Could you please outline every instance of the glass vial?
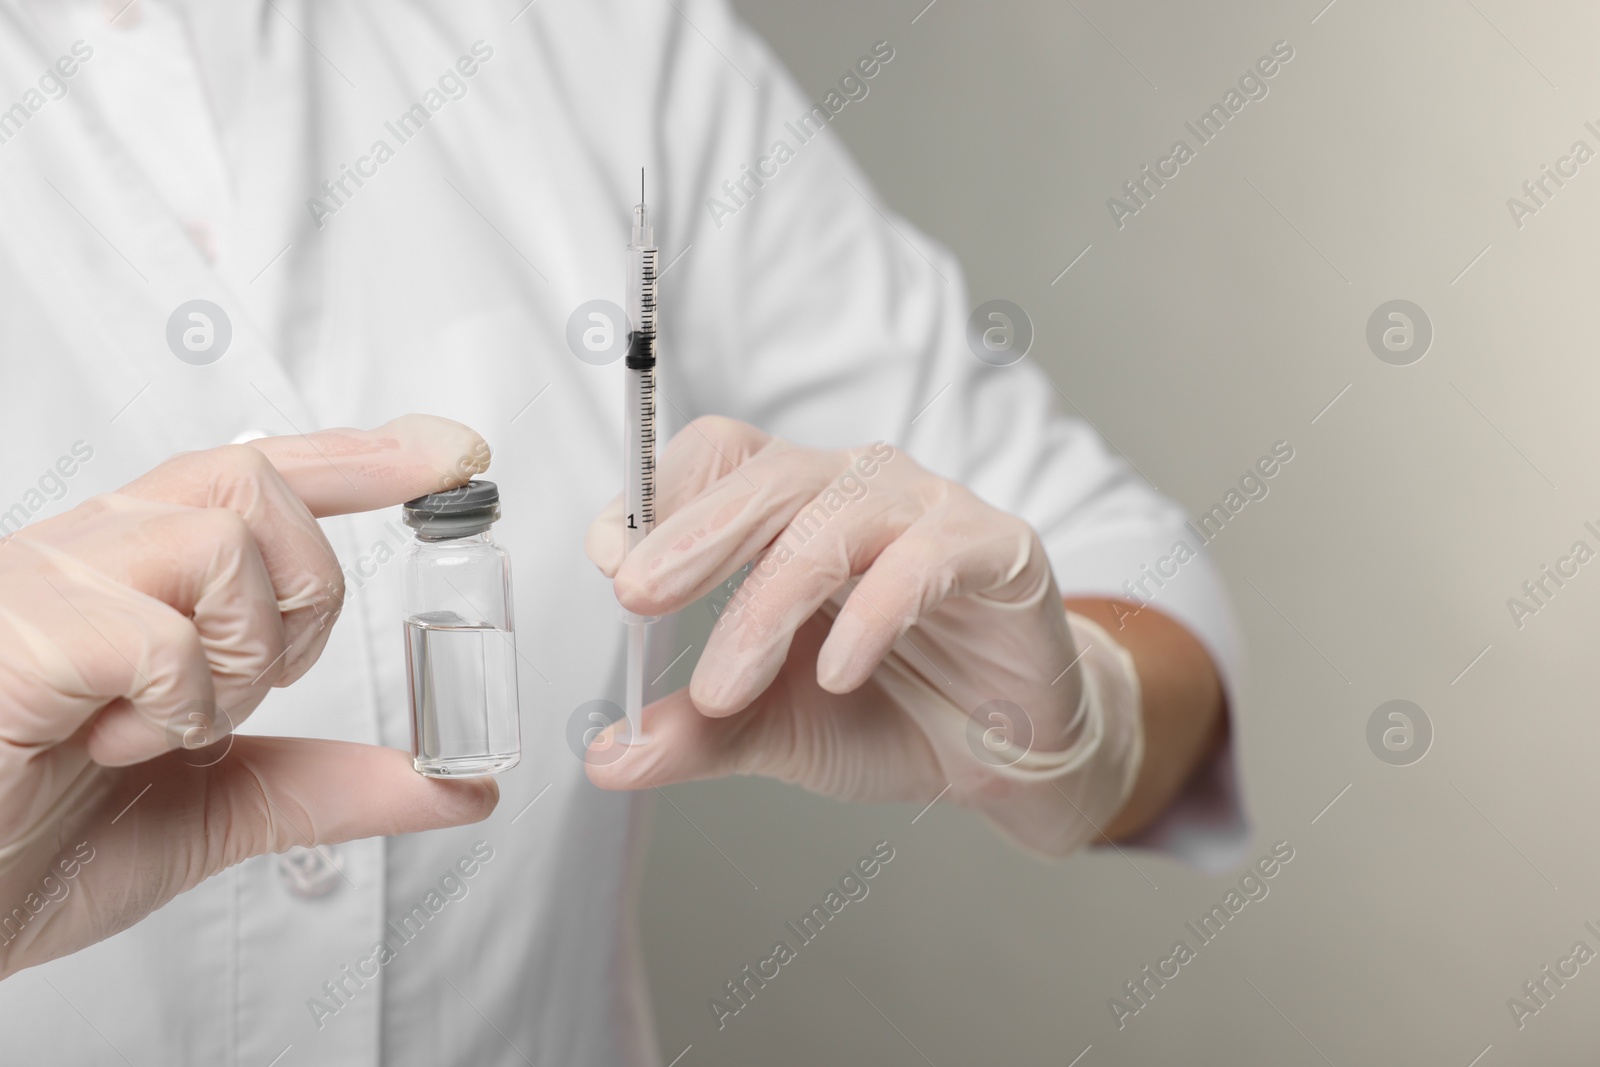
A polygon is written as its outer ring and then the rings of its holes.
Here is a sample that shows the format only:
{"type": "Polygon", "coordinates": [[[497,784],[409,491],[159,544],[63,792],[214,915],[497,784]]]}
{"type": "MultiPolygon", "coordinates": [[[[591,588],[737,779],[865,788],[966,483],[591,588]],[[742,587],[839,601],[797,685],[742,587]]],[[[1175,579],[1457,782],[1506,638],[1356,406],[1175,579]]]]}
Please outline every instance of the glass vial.
{"type": "Polygon", "coordinates": [[[403,521],[415,531],[415,538],[404,559],[404,621],[415,769],[431,777],[473,777],[501,773],[520,762],[517,667],[512,611],[510,562],[507,553],[494,543],[489,530],[500,515],[498,488],[493,482],[475,480],[460,488],[417,498],[404,504],[403,521]]]}

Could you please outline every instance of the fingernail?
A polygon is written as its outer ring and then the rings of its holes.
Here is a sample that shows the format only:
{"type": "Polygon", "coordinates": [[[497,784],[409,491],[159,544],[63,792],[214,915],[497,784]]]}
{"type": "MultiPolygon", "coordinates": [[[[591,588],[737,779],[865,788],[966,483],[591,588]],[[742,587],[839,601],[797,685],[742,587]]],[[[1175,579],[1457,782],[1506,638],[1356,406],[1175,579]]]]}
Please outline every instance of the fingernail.
{"type": "Polygon", "coordinates": [[[857,648],[865,633],[865,627],[857,616],[849,614],[836,618],[818,656],[817,672],[818,684],[829,691],[836,691],[850,681],[848,674],[857,648]]]}
{"type": "Polygon", "coordinates": [[[703,680],[698,674],[691,679],[690,694],[691,701],[702,714],[714,717],[721,717],[741,709],[747,702],[740,699],[744,679],[736,674],[732,676],[721,674],[710,680],[703,680]]]}
{"type": "Polygon", "coordinates": [[[613,499],[592,521],[585,533],[584,547],[586,555],[607,577],[615,577],[625,555],[625,535],[622,523],[622,502],[620,496],[613,499]]]}
{"type": "Polygon", "coordinates": [[[438,781],[434,792],[435,808],[440,817],[449,825],[458,825],[480,821],[492,813],[499,800],[499,786],[491,777],[471,780],[449,781],[438,781]]]}
{"type": "Polygon", "coordinates": [[[606,789],[632,789],[643,765],[637,747],[617,735],[626,728],[625,719],[601,731],[590,745],[588,751],[598,758],[585,760],[587,774],[594,784],[606,789]]]}
{"type": "Polygon", "coordinates": [[[610,523],[596,523],[585,535],[585,553],[591,562],[608,578],[615,577],[623,559],[624,538],[621,528],[610,523]]]}
{"type": "Polygon", "coordinates": [[[486,472],[491,459],[491,450],[482,436],[466,425],[440,416],[413,414],[399,417],[379,429],[394,432],[411,441],[424,454],[440,457],[450,457],[439,472],[441,483],[448,488],[463,484],[474,476],[486,472]]]}

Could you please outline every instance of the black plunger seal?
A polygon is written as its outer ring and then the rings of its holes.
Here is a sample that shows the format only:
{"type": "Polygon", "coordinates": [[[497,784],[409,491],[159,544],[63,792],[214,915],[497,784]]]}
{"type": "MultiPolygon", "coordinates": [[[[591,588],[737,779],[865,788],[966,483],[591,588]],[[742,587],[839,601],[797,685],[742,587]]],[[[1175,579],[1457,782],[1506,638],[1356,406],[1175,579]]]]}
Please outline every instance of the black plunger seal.
{"type": "Polygon", "coordinates": [[[493,481],[474,480],[461,487],[416,498],[403,504],[403,522],[415,530],[420,539],[433,541],[469,536],[486,530],[501,517],[498,487],[493,481]]]}

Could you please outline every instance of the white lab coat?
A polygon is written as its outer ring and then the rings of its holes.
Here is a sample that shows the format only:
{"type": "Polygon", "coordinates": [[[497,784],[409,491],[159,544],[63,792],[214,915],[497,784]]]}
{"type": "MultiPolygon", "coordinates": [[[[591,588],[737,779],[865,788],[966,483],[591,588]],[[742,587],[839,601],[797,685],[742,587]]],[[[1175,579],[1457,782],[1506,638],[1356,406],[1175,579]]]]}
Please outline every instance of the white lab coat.
{"type": "MultiPolygon", "coordinates": [[[[1064,591],[1115,593],[1185,536],[1182,514],[1145,486],[1081,423],[1063,418],[1048,379],[1028,363],[994,369],[972,357],[962,334],[970,307],[956,262],[905,222],[880,215],[874,191],[829,130],[802,144],[785,124],[815,106],[719,1],[399,4],[280,1],[164,8],[145,0],[107,26],[121,3],[0,0],[0,108],[23,104],[0,148],[1,511],[37,518],[118,486],[177,451],[427,410],[471,424],[491,440],[506,515],[495,531],[515,562],[524,752],[494,817],[481,826],[338,846],[338,872],[316,856],[249,860],[184,895],[138,926],[75,956],[13,977],[0,990],[5,1062],[249,1065],[656,1064],[629,899],[641,849],[638,800],[591,788],[568,741],[571,712],[594,697],[618,698],[619,624],[608,584],[582,559],[581,532],[620,482],[621,366],[581,363],[564,343],[569,314],[590,298],[623,303],[623,246],[643,164],[665,261],[663,406],[669,431],[697,413],[726,413],[808,445],[833,446],[886,439],[1039,528],[1064,591]],[[475,847],[493,855],[375,977],[356,982],[375,943],[475,847]],[[177,360],[165,340],[172,310],[199,297],[224,307],[235,330],[229,353],[207,367],[177,360]],[[388,126],[468,55],[477,69],[404,144],[388,126]],[[707,206],[711,198],[782,141],[794,154],[732,214],[707,206]],[[91,48],[59,99],[28,92],[78,38],[91,48]],[[336,202],[320,188],[345,165],[369,174],[336,202]],[[45,474],[81,441],[93,455],[59,483],[45,474]],[[393,158],[363,163],[382,139],[393,158]]],[[[392,512],[326,522],[349,577],[349,604],[317,669],[263,704],[246,729],[408,746],[396,563],[403,536],[392,512]]],[[[1190,624],[1231,676],[1236,656],[1218,581],[1203,558],[1160,589],[1157,606],[1190,624]]],[[[1179,852],[1186,812],[1210,818],[1212,848],[1241,829],[1226,788],[1219,806],[1181,805],[1161,834],[1179,852]]],[[[867,87],[897,76],[891,59],[867,87]]],[[[659,660],[680,650],[656,635],[659,660]]]]}

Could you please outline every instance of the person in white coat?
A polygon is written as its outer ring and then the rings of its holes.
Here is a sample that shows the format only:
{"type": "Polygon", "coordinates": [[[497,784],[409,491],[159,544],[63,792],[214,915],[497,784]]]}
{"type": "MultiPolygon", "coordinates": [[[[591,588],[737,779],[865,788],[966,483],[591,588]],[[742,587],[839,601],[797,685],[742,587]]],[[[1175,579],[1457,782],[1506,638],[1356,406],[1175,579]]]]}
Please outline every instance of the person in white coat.
{"type": "MultiPolygon", "coordinates": [[[[864,41],[834,93],[809,101],[721,0],[508,4],[0,0],[0,412],[7,434],[0,479],[0,953],[0,1009],[8,1061],[246,1064],[657,1064],[630,903],[640,852],[640,788],[733,773],[768,774],[841,799],[963,803],[1027,849],[1057,857],[1104,838],[1159,846],[1199,864],[1227,864],[1245,832],[1231,773],[1226,705],[1238,660],[1220,583],[1182,515],[1059,408],[1048,378],[1030,363],[976,358],[960,270],[948,254],[883,209],[827,124],[894,72],[898,42],[864,41]],[[483,472],[491,450],[505,515],[495,533],[514,559],[524,758],[497,781],[435,782],[410,770],[397,558],[406,540],[392,505],[483,472]],[[661,528],[624,560],[613,496],[621,477],[621,364],[580,360],[565,340],[575,311],[592,299],[622,303],[622,251],[642,165],[664,255],[662,413],[676,435],[662,457],[661,528]],[[581,708],[618,692],[619,607],[672,614],[724,589],[688,687],[652,694],[649,746],[598,759],[581,708]],[[172,727],[198,699],[215,748],[175,746],[172,727]],[[820,531],[800,521],[837,497],[820,531]]],[[[661,667],[681,649],[664,626],[653,637],[661,667]]]]}

